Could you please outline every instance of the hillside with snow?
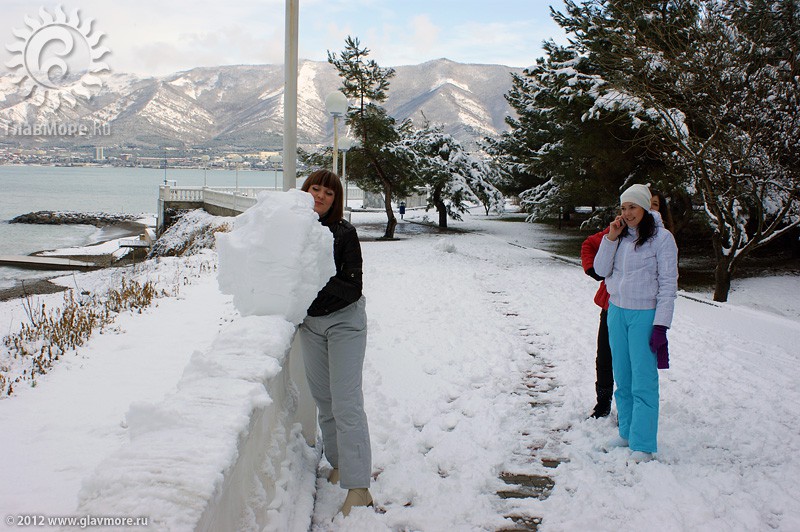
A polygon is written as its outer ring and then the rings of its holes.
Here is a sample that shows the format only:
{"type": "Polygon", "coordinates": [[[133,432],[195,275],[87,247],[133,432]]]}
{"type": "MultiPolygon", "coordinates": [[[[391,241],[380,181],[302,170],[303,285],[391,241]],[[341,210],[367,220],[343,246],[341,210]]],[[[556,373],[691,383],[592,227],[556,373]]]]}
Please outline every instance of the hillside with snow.
{"type": "MultiPolygon", "coordinates": [[[[112,134],[91,139],[95,145],[126,145],[147,147],[174,146],[235,146],[268,149],[283,146],[283,65],[239,65],[197,68],[157,78],[144,78],[122,73],[102,75],[103,87],[88,100],[80,99],[75,107],[41,105],[24,95],[9,72],[0,76],[0,129],[13,128],[15,124],[44,124],[51,121],[108,124],[112,134]]],[[[522,69],[495,65],[471,65],[440,59],[417,65],[399,66],[388,90],[387,111],[399,121],[410,118],[420,126],[427,120],[439,125],[467,146],[474,147],[477,141],[506,129],[504,118],[513,112],[503,97],[511,87],[511,73],[522,69]]],[[[332,122],[324,107],[325,96],[341,87],[341,80],[333,66],[325,62],[301,61],[298,74],[298,140],[300,144],[322,144],[332,139],[332,122]]],[[[10,135],[11,139],[24,145],[42,145],[54,139],[10,135]]],[[[82,138],[58,137],[59,145],[86,141],[82,138]]]]}

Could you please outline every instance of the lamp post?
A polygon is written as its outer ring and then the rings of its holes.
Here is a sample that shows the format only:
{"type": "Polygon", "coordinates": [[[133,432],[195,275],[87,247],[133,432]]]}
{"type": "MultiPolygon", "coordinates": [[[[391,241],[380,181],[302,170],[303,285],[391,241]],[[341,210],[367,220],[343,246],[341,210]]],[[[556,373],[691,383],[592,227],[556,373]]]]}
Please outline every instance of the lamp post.
{"type": "Polygon", "coordinates": [[[235,190],[238,195],[238,177],[239,163],[243,161],[243,158],[239,155],[234,155],[230,157],[230,161],[234,162],[236,172],[235,177],[235,190]]]}
{"type": "Polygon", "coordinates": [[[348,190],[349,186],[346,177],[346,155],[348,150],[352,147],[353,143],[352,138],[345,136],[339,142],[339,147],[342,151],[342,178],[344,189],[344,204],[345,210],[350,210],[348,203],[348,190]]]}
{"type": "Polygon", "coordinates": [[[204,177],[204,188],[207,187],[207,171],[210,158],[208,155],[202,155],[201,158],[202,163],[203,161],[204,177]]]}
{"type": "Polygon", "coordinates": [[[239,163],[244,159],[239,155],[234,155],[229,158],[235,165],[235,181],[234,204],[234,210],[236,210],[238,201],[239,185],[238,177],[239,163]]]}
{"type": "Polygon", "coordinates": [[[268,159],[273,167],[275,180],[275,189],[278,190],[277,177],[277,166],[281,164],[283,160],[282,156],[279,153],[274,155],[270,155],[268,159]]]}
{"type": "Polygon", "coordinates": [[[333,116],[333,128],[334,132],[333,139],[333,172],[338,174],[338,119],[346,113],[348,108],[348,102],[346,97],[341,91],[334,91],[327,96],[325,102],[326,111],[333,116]]]}
{"type": "MultiPolygon", "coordinates": [[[[285,0],[284,96],[283,152],[286,156],[282,169],[283,173],[283,190],[287,191],[296,187],[297,133],[297,104],[298,54],[299,12],[299,0],[285,0]]],[[[307,420],[303,423],[304,427],[304,435],[312,447],[316,438],[316,427],[315,414],[311,414],[312,423],[307,420]],[[309,431],[308,426],[313,426],[313,434],[309,431]]]]}

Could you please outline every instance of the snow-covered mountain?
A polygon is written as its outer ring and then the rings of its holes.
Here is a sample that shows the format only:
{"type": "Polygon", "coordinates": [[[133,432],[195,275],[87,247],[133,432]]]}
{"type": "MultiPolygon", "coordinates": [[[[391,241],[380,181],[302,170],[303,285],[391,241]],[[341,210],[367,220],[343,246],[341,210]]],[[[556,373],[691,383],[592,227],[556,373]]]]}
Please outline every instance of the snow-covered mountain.
{"type": "MultiPolygon", "coordinates": [[[[24,145],[39,144],[82,144],[153,147],[168,146],[235,146],[268,149],[282,146],[283,102],[283,65],[252,65],[198,68],[157,78],[142,78],[128,74],[111,73],[103,76],[103,86],[88,100],[80,98],[74,107],[36,100],[42,94],[26,95],[23,84],[16,84],[12,74],[0,75],[0,134],[0,140],[24,145]],[[85,136],[31,135],[18,133],[24,125],[71,122],[105,124],[110,134],[88,140],[85,136]]],[[[389,98],[384,104],[388,112],[398,120],[411,118],[418,127],[426,121],[439,125],[471,148],[477,140],[505,130],[505,117],[513,111],[503,97],[512,85],[510,73],[522,70],[500,65],[459,64],[443,58],[421,64],[397,67],[388,92],[389,98]]],[[[332,121],[323,108],[325,96],[342,85],[335,69],[326,62],[302,61],[299,68],[298,93],[298,135],[300,144],[327,143],[332,135],[332,121]]]]}

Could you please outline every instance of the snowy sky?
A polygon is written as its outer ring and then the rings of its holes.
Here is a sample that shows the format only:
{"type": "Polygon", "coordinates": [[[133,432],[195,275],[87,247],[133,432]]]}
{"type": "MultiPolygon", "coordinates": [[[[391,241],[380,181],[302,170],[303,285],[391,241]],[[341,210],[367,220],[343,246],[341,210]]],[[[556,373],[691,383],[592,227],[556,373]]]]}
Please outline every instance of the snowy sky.
{"type": "MultiPolygon", "coordinates": [[[[346,35],[357,36],[371,51],[371,57],[382,66],[416,64],[443,57],[462,63],[497,64],[518,67],[531,66],[542,54],[541,43],[548,39],[565,42],[564,32],[550,18],[549,5],[563,11],[563,0],[426,0],[299,0],[300,59],[326,60],[326,50],[341,51],[346,35]]],[[[104,32],[105,36],[96,46],[106,46],[112,52],[104,58],[111,71],[150,75],[162,75],[195,67],[240,64],[283,64],[285,0],[238,0],[226,3],[209,0],[148,0],[108,2],[103,0],[81,0],[77,3],[63,3],[63,10],[69,17],[77,8],[81,22],[94,18],[91,33],[104,32]]],[[[0,0],[3,15],[0,27],[0,60],[4,65],[15,55],[5,47],[19,41],[12,30],[30,32],[25,23],[26,16],[42,23],[41,8],[54,15],[58,4],[26,0],[0,0]]]]}

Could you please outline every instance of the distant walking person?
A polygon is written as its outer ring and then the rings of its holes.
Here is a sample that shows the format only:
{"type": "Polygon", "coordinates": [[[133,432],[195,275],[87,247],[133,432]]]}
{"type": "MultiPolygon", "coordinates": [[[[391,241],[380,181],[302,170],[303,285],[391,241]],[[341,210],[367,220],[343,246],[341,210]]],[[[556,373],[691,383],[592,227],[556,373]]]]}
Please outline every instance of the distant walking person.
{"type": "Polygon", "coordinates": [[[665,229],[659,213],[651,210],[651,193],[645,185],[633,185],[623,192],[620,198],[621,212],[609,226],[607,234],[603,237],[594,261],[596,274],[604,278],[609,295],[608,326],[614,376],[617,387],[615,394],[619,423],[619,438],[610,444],[630,447],[632,461],[638,462],[651,460],[657,451],[657,438],[659,407],[659,388],[658,369],[669,368],[667,330],[671,326],[677,289],[677,247],[672,234],[665,229]]]}
{"type": "MultiPolygon", "coordinates": [[[[602,240],[609,230],[607,228],[586,238],[581,247],[581,259],[583,268],[586,274],[601,282],[593,300],[601,309],[597,340],[597,348],[595,364],[596,372],[595,390],[596,394],[596,404],[590,417],[598,418],[605,417],[610,414],[613,395],[614,382],[612,362],[612,353],[609,341],[607,322],[609,295],[603,278],[597,274],[594,268],[594,260],[602,240]]],[[[666,199],[661,192],[652,191],[651,204],[651,209],[660,213],[665,226],[671,233],[672,229],[672,220],[666,199]]]]}
{"type": "Polygon", "coordinates": [[[309,385],[319,411],[318,417],[323,439],[324,453],[333,468],[328,480],[349,490],[340,512],[347,517],[354,506],[373,506],[373,500],[369,490],[371,475],[371,448],[362,390],[362,373],[366,347],[367,323],[364,298],[362,294],[362,255],[356,229],[343,218],[343,190],[339,177],[328,170],[317,170],[309,175],[301,188],[314,197],[314,209],[323,225],[327,226],[334,235],[333,251],[336,273],[320,291],[308,310],[308,314],[300,326],[299,335],[309,385]]]}

